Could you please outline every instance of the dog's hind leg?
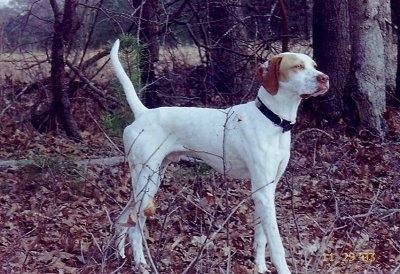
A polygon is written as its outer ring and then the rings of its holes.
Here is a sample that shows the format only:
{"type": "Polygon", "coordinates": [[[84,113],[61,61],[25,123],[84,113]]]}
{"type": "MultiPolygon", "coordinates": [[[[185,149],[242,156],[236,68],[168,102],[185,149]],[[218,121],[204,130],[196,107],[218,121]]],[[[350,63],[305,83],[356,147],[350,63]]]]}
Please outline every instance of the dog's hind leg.
{"type": "Polygon", "coordinates": [[[132,196],[119,218],[117,222],[118,252],[121,257],[125,256],[124,246],[125,247],[126,234],[128,234],[132,248],[136,265],[142,264],[143,266],[147,265],[143,250],[143,229],[147,218],[155,213],[154,197],[160,185],[161,175],[165,169],[168,163],[167,159],[162,162],[161,166],[159,159],[152,158],[145,164],[136,165],[132,170],[132,179],[133,191],[132,196]]]}
{"type": "Polygon", "coordinates": [[[117,253],[120,257],[125,258],[125,247],[126,237],[128,230],[128,228],[133,226],[136,225],[136,213],[135,206],[134,197],[132,194],[130,199],[127,203],[122,212],[119,216],[115,224],[115,231],[117,247],[117,253]]]}

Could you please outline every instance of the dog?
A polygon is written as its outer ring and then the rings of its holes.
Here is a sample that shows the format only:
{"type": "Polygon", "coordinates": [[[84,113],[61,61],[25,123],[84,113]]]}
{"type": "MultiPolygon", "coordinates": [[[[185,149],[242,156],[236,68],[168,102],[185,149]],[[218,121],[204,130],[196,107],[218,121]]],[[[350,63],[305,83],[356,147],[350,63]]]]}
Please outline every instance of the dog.
{"type": "Polygon", "coordinates": [[[256,76],[261,83],[256,100],[224,109],[188,107],[164,107],[149,109],[142,104],[129,78],[125,72],[118,58],[119,40],[112,47],[110,55],[113,68],[126,94],[127,101],[134,114],[135,121],[124,129],[123,142],[131,173],[133,192],[131,197],[115,224],[119,255],[125,259],[125,243],[127,235],[132,246],[135,264],[147,266],[143,250],[143,228],[147,217],[155,213],[154,197],[159,187],[164,172],[169,163],[188,157],[202,160],[216,170],[234,178],[243,179],[251,179],[251,189],[255,207],[255,216],[256,220],[254,242],[256,272],[263,273],[268,271],[265,259],[265,249],[268,241],[271,255],[271,260],[279,273],[291,273],[286,262],[284,249],[278,228],[275,206],[275,192],[277,184],[287,165],[290,157],[291,130],[296,120],[298,107],[302,99],[324,94],[329,88],[329,77],[316,69],[316,64],[309,56],[298,53],[282,53],[273,57],[256,69],[256,76]]]}

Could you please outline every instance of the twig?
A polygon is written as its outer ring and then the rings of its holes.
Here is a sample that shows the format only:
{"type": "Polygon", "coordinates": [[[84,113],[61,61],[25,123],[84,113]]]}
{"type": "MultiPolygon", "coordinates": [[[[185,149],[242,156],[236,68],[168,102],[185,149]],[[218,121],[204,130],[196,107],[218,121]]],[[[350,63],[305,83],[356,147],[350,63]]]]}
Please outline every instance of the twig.
{"type": "Polygon", "coordinates": [[[179,196],[184,199],[188,202],[190,203],[205,214],[209,216],[209,217],[213,217],[213,215],[205,210],[200,206],[196,204],[196,203],[192,201],[187,197],[181,193],[179,193],[179,196]]]}
{"type": "MultiPolygon", "coordinates": [[[[369,211],[365,213],[348,216],[342,217],[339,219],[344,220],[351,219],[366,218],[370,216],[371,215],[376,212],[385,213],[389,212],[388,216],[389,215],[396,213],[400,213],[400,209],[395,209],[391,209],[390,210],[386,209],[381,209],[369,210],[369,211]]],[[[382,217],[385,218],[386,216],[382,217]]]]}
{"type": "Polygon", "coordinates": [[[121,102],[113,97],[105,93],[94,85],[86,76],[84,76],[82,72],[71,63],[67,60],[65,62],[70,69],[86,84],[87,84],[90,89],[94,91],[97,95],[99,95],[104,98],[108,99],[119,105],[121,105],[121,102]]]}
{"type": "MultiPolygon", "coordinates": [[[[226,137],[227,129],[228,131],[227,125],[230,119],[234,114],[234,111],[229,110],[226,114],[226,119],[224,124],[223,145],[223,178],[224,182],[223,183],[225,195],[225,208],[228,208],[229,204],[228,194],[229,191],[228,186],[227,177],[226,156],[226,137]]],[[[229,225],[227,225],[226,228],[226,238],[228,250],[229,250],[227,263],[226,270],[226,274],[231,273],[231,260],[230,235],[229,225]]]]}
{"type": "Polygon", "coordinates": [[[104,135],[107,139],[114,147],[119,153],[123,154],[125,153],[121,151],[118,147],[111,139],[108,135],[103,129],[98,122],[93,116],[91,112],[88,109],[87,111],[88,113],[92,119],[98,127],[103,133],[104,135]]]}
{"type": "Polygon", "coordinates": [[[399,273],[400,267],[400,263],[392,272],[392,274],[396,274],[399,273]]]}
{"type": "Polygon", "coordinates": [[[248,197],[239,202],[233,209],[232,209],[230,213],[225,219],[223,223],[219,226],[218,230],[214,232],[211,236],[209,234],[206,238],[197,255],[191,262],[188,266],[182,273],[183,274],[188,273],[192,268],[194,264],[198,261],[204,250],[208,244],[208,242],[210,242],[214,240],[220,231],[224,228],[226,224],[232,216],[247,199],[248,197]]]}
{"type": "Polygon", "coordinates": [[[321,133],[327,136],[331,139],[334,140],[334,137],[325,131],[322,130],[317,128],[311,128],[300,132],[295,135],[293,139],[292,144],[296,143],[299,138],[303,135],[312,132],[316,132],[321,133]]]}
{"type": "MultiPolygon", "coordinates": [[[[157,274],[159,273],[153,260],[151,254],[150,249],[147,243],[146,238],[143,231],[143,227],[141,223],[138,218],[137,226],[138,224],[139,228],[139,229],[141,233],[142,241],[143,243],[144,241],[144,246],[146,250],[147,256],[148,254],[148,259],[150,263],[151,267],[155,274],[157,274]]],[[[141,265],[140,265],[142,273],[148,273],[147,269],[146,269],[141,265]]]]}

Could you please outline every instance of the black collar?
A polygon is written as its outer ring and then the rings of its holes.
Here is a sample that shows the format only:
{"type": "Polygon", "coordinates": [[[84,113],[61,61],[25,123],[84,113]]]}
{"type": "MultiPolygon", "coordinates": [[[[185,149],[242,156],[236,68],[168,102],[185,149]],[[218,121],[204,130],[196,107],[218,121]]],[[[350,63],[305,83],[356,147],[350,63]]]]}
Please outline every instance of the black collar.
{"type": "Polygon", "coordinates": [[[282,132],[290,131],[294,126],[295,124],[290,121],[283,119],[273,112],[257,97],[256,102],[255,100],[256,106],[264,115],[265,116],[276,125],[282,127],[282,132]]]}

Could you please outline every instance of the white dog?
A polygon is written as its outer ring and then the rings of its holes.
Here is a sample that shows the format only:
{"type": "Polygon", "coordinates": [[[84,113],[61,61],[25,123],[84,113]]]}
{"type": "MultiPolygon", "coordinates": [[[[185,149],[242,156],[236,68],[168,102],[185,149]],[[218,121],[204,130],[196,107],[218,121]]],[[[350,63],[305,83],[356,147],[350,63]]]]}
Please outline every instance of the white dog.
{"type": "Polygon", "coordinates": [[[133,194],[117,221],[118,251],[120,256],[125,257],[125,240],[128,233],[133,250],[135,263],[146,265],[143,249],[143,228],[147,216],[154,214],[155,208],[153,199],[159,187],[163,172],[170,162],[179,160],[183,157],[190,157],[200,159],[218,171],[223,172],[231,177],[241,179],[250,178],[252,185],[252,195],[255,205],[255,216],[259,221],[255,227],[255,237],[254,241],[256,270],[260,273],[266,272],[265,249],[268,241],[273,263],[279,273],[291,273],[286,262],[284,249],[278,229],[274,200],[276,186],[289,161],[291,137],[290,131],[296,120],[297,110],[302,98],[324,94],[329,89],[329,77],[315,69],[316,64],[309,56],[297,53],[284,53],[277,55],[257,69],[256,74],[262,84],[256,100],[224,109],[185,107],[162,107],[148,110],[140,101],[131,82],[118,59],[119,42],[117,39],[111,51],[111,59],[115,72],[125,91],[128,102],[135,116],[135,121],[124,130],[123,138],[126,154],[130,165],[132,180],[133,194]]]}

